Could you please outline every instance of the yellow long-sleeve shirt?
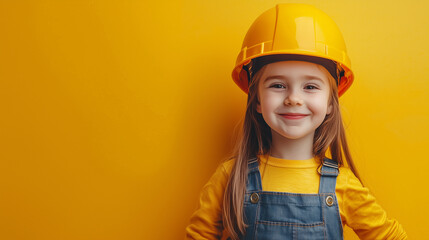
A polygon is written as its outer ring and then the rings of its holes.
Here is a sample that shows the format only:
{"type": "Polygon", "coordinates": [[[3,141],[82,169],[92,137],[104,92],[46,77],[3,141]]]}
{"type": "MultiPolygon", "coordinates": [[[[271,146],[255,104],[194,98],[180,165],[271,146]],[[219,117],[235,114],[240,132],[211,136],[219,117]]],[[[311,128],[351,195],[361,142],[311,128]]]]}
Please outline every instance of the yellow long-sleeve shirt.
{"type": "MultiPolygon", "coordinates": [[[[350,169],[346,167],[340,167],[336,187],[336,191],[342,223],[352,228],[361,239],[407,239],[407,235],[400,224],[396,220],[387,218],[386,213],[376,201],[367,188],[363,186],[350,169]]],[[[270,156],[261,156],[260,169],[263,191],[288,192],[310,194],[318,193],[319,188],[320,176],[317,170],[320,165],[320,161],[316,159],[302,160],[289,160],[281,159],[270,156]]],[[[203,188],[200,194],[199,208],[194,212],[186,229],[186,239],[225,239],[225,233],[222,223],[222,208],[223,196],[226,184],[233,165],[233,160],[229,160],[221,164],[203,188]]]]}

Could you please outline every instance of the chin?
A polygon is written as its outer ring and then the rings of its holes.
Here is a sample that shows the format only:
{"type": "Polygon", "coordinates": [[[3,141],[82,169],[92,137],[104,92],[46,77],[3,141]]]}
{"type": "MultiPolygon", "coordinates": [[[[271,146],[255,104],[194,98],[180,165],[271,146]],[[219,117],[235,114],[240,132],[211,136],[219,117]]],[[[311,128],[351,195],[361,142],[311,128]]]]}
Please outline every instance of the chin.
{"type": "Polygon", "coordinates": [[[281,136],[287,139],[292,140],[297,140],[305,138],[308,135],[292,134],[282,134],[281,136]]]}

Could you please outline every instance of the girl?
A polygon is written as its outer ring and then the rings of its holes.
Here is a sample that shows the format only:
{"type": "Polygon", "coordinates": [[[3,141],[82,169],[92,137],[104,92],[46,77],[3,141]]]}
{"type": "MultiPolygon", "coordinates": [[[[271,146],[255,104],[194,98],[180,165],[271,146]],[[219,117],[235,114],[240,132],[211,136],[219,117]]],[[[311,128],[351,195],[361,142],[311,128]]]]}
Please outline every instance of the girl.
{"type": "Polygon", "coordinates": [[[245,38],[232,77],[239,87],[249,95],[241,139],[237,144],[234,158],[222,164],[202,190],[199,209],[194,213],[186,230],[188,239],[271,239],[343,239],[343,225],[348,224],[361,239],[407,239],[406,234],[399,223],[386,217],[386,213],[377,203],[367,188],[363,187],[353,163],[348,147],[340,112],[338,98],[350,87],[353,77],[342,36],[336,25],[327,15],[311,6],[300,4],[281,4],[263,13],[251,26],[245,38]]]}

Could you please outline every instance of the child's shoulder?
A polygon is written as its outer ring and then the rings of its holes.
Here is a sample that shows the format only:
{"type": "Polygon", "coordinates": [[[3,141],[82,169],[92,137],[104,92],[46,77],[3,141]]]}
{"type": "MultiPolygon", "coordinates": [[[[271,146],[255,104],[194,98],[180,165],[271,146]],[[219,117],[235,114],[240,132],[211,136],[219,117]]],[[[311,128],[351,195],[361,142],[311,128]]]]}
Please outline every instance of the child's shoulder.
{"type": "Polygon", "coordinates": [[[340,166],[339,169],[339,177],[340,175],[345,176],[350,176],[348,175],[352,174],[354,175],[351,169],[347,166],[340,166]]]}
{"type": "Polygon", "coordinates": [[[218,170],[218,171],[222,171],[224,174],[228,175],[230,174],[235,162],[235,158],[232,158],[228,159],[224,161],[219,165],[218,170]]]}
{"type": "Polygon", "coordinates": [[[220,163],[219,164],[216,170],[215,174],[219,176],[225,177],[229,177],[234,166],[236,159],[234,158],[228,158],[230,159],[226,159],[220,163]]]}
{"type": "Polygon", "coordinates": [[[337,185],[344,185],[344,187],[350,187],[352,186],[361,187],[362,185],[360,181],[356,176],[352,170],[347,166],[341,166],[339,169],[339,174],[337,178],[337,185]]]}

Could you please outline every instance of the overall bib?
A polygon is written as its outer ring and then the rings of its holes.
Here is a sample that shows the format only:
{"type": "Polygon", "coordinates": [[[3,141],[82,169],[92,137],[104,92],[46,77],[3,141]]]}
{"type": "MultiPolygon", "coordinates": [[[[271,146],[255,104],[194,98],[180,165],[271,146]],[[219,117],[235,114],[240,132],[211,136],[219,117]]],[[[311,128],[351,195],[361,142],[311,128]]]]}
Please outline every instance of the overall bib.
{"type": "Polygon", "coordinates": [[[248,164],[248,178],[244,204],[244,220],[247,225],[246,233],[242,239],[247,240],[282,240],[291,239],[330,240],[343,239],[343,229],[337,200],[335,192],[336,184],[336,179],[339,172],[338,165],[335,161],[325,158],[320,172],[321,176],[319,190],[319,194],[299,194],[283,192],[270,192],[262,190],[261,177],[257,159],[250,160],[248,164]]]}

